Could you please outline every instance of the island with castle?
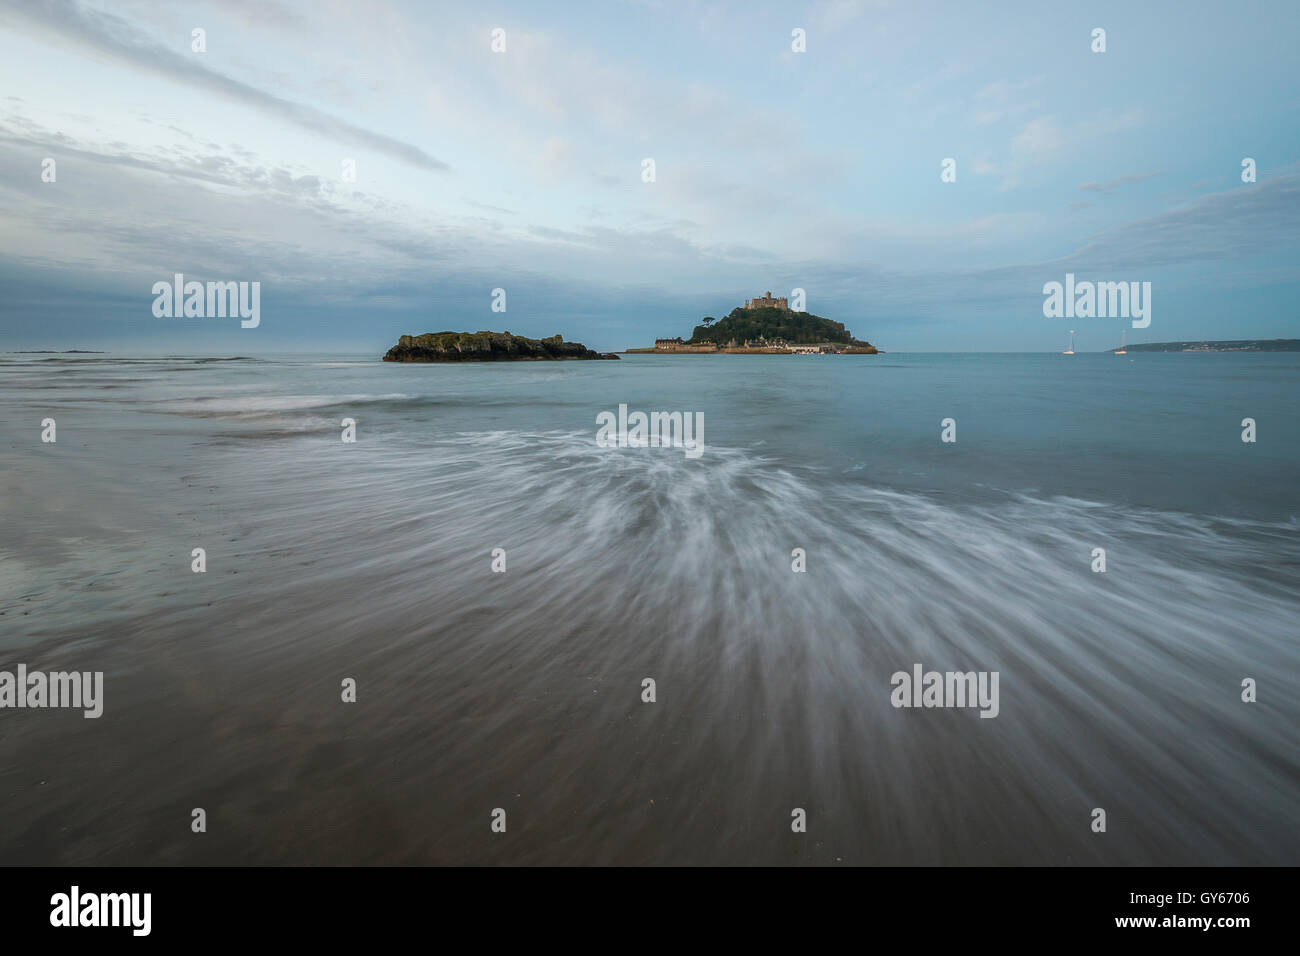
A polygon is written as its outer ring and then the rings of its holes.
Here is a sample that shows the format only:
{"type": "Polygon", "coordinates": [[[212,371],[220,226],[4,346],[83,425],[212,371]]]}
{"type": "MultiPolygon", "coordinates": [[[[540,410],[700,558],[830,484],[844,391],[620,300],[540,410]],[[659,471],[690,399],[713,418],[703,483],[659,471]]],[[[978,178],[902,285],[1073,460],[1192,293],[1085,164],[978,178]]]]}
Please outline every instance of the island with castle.
{"type": "Polygon", "coordinates": [[[877,354],[878,350],[868,342],[854,338],[842,323],[801,311],[790,310],[787,297],[773,297],[769,290],[763,296],[751,298],[720,320],[706,316],[687,341],[679,337],[657,339],[653,348],[628,348],[625,354],[877,354]]]}

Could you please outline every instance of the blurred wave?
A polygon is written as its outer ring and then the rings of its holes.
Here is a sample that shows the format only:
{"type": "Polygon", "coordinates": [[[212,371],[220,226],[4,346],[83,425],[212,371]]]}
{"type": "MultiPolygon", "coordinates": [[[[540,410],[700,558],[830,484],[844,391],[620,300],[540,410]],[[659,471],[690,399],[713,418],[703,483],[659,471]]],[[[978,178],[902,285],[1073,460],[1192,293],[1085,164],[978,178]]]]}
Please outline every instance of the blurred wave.
{"type": "MultiPolygon", "coordinates": [[[[796,465],[755,435],[752,448],[714,443],[694,462],[677,449],[598,449],[591,431],[482,425],[445,396],[373,391],[295,391],[284,395],[153,395],[146,412],[175,412],[204,430],[191,445],[119,424],[111,434],[146,455],[147,468],[117,446],[71,471],[32,455],[9,461],[10,504],[43,522],[0,550],[6,659],[103,666],[110,674],[103,721],[4,721],[4,763],[58,786],[14,788],[0,859],[113,862],[926,863],[1293,863],[1299,846],[1300,710],[1296,703],[1300,544],[1295,521],[1271,522],[989,488],[976,498],[883,487],[867,474],[816,461],[796,465]],[[890,674],[921,662],[927,669],[999,671],[1001,715],[982,721],[973,710],[896,710],[889,705],[890,674]],[[279,431],[282,420],[359,407],[371,417],[357,446],[279,431]],[[224,824],[197,848],[157,824],[158,805],[200,805],[222,811],[224,824]],[[510,811],[511,840],[493,842],[485,821],[497,805],[510,811]],[[789,834],[789,811],[809,809],[809,840],[789,834]],[[48,503],[76,495],[83,511],[64,520],[48,503]],[[340,677],[358,680],[359,704],[339,704],[340,677]],[[190,574],[189,548],[207,547],[209,572],[190,574]],[[1259,680],[1259,704],[1241,702],[1242,678],[1259,680]],[[1094,806],[1108,810],[1107,834],[1087,829],[1094,806]],[[1107,573],[1089,571],[1096,547],[1107,549],[1107,573]],[[640,701],[644,678],[656,680],[657,703],[640,701]],[[807,573],[792,573],[793,549],[807,552],[807,573]],[[492,572],[492,549],[505,549],[506,573],[492,572]],[[416,408],[444,416],[412,428],[416,408]],[[75,841],[52,835],[53,824],[75,827],[75,841]]],[[[35,523],[11,510],[7,527],[35,523]]]]}

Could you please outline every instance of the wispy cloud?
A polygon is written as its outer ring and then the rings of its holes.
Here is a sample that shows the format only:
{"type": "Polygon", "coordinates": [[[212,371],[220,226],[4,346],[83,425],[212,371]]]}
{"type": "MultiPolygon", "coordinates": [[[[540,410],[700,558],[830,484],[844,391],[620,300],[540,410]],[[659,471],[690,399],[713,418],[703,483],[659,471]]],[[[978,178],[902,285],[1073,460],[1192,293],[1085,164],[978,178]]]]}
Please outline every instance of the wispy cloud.
{"type": "Polygon", "coordinates": [[[187,57],[162,44],[151,41],[120,17],[85,8],[73,0],[11,0],[0,8],[0,24],[38,35],[54,43],[92,52],[134,70],[153,73],[178,83],[223,96],[323,136],[368,148],[421,169],[446,172],[448,165],[411,143],[346,122],[307,105],[291,101],[210,69],[195,58],[187,57]]]}
{"type": "Polygon", "coordinates": [[[1164,175],[1163,169],[1141,174],[1127,174],[1119,176],[1105,182],[1085,182],[1079,187],[1082,191],[1100,193],[1108,193],[1113,192],[1122,186],[1136,184],[1164,175]]]}

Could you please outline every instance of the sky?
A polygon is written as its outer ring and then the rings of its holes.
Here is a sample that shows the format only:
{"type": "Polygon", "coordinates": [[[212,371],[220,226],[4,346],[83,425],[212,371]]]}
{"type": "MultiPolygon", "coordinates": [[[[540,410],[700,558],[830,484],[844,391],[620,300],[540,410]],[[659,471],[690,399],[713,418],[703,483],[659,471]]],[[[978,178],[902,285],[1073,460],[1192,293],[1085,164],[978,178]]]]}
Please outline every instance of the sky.
{"type": "Polygon", "coordinates": [[[805,293],[806,306],[888,351],[1060,351],[1073,327],[1080,352],[1139,342],[1300,336],[1300,56],[1300,5],[1293,0],[1082,3],[850,0],[813,3],[579,2],[471,3],[226,0],[215,2],[0,0],[0,350],[80,348],[167,354],[381,353],[403,333],[489,329],[575,340],[602,351],[649,345],[658,336],[688,335],[704,315],[722,316],[753,295],[805,293]],[[260,282],[260,325],[243,329],[237,318],[154,316],[152,286],[179,273],[188,280],[260,282]],[[1043,285],[1075,280],[1151,282],[1151,325],[1138,330],[1123,318],[1046,318],[1043,285]],[[1256,181],[1243,182],[1244,159],[1254,160],[1256,181]],[[1093,52],[1095,29],[1105,30],[1105,52],[1093,52]],[[955,182],[942,178],[944,160],[955,160],[955,182]]]}

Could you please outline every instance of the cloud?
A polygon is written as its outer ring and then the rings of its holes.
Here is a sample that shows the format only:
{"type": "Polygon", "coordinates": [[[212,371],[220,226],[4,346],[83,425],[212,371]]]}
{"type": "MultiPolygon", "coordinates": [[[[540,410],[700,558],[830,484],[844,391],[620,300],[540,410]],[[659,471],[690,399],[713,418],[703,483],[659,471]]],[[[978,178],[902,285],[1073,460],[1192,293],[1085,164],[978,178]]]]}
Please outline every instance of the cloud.
{"type": "Polygon", "coordinates": [[[1088,118],[1073,120],[1064,129],[1054,116],[1040,116],[1025,124],[1010,142],[1011,161],[1004,167],[1005,178],[998,188],[1001,192],[1020,185],[1021,174],[1036,166],[1043,166],[1055,159],[1068,144],[1076,148],[1082,144],[1113,136],[1139,126],[1143,119],[1141,110],[1134,108],[1120,114],[1107,108],[1088,118]]]}
{"type": "Polygon", "coordinates": [[[83,9],[75,0],[14,0],[0,8],[0,22],[17,23],[54,42],[91,51],[135,70],[151,72],[185,85],[229,98],[318,134],[379,152],[418,168],[446,172],[450,167],[413,144],[351,124],[306,105],[288,100],[209,69],[196,58],[185,56],[170,48],[148,40],[118,16],[83,9]]]}
{"type": "Polygon", "coordinates": [[[535,166],[540,175],[549,180],[558,180],[566,178],[572,174],[576,166],[577,152],[574,144],[559,136],[549,136],[536,154],[535,166]]]}
{"type": "Polygon", "coordinates": [[[465,200],[467,205],[488,211],[511,215],[517,215],[519,211],[491,204],[483,203],[471,200],[465,200]]]}
{"type": "Polygon", "coordinates": [[[1201,197],[1192,204],[1118,226],[1098,236],[1067,259],[1065,263],[1087,263],[1097,267],[1133,269],[1158,267],[1191,262],[1214,262],[1251,257],[1293,245],[1300,239],[1300,175],[1291,174],[1201,197]]]}
{"type": "MultiPolygon", "coordinates": [[[[269,192],[312,198],[323,195],[324,184],[317,175],[294,175],[290,170],[239,163],[224,155],[214,154],[198,156],[177,155],[169,158],[155,150],[147,154],[134,153],[128,150],[110,153],[80,144],[63,134],[33,131],[26,135],[7,135],[0,133],[0,145],[32,151],[47,151],[51,145],[57,144],[59,161],[77,160],[136,169],[179,179],[187,179],[254,193],[269,192]]],[[[118,148],[124,144],[109,144],[118,148]]]]}
{"type": "Polygon", "coordinates": [[[1059,152],[1066,142],[1066,136],[1051,117],[1041,117],[1031,121],[1025,125],[1013,140],[1011,145],[1014,152],[1025,159],[1032,161],[1047,159],[1059,152]]]}
{"type": "Polygon", "coordinates": [[[1104,193],[1114,192],[1120,186],[1134,184],[1149,180],[1163,175],[1163,169],[1143,174],[1126,174],[1112,179],[1104,183],[1094,182],[1088,182],[1081,184],[1080,189],[1087,192],[1104,193]]]}
{"type": "Polygon", "coordinates": [[[1017,95],[1041,83],[1044,78],[1040,75],[1018,82],[1014,82],[1003,79],[997,80],[982,87],[975,93],[975,98],[983,100],[989,100],[999,103],[1005,103],[1011,100],[1017,95]]]}
{"type": "Polygon", "coordinates": [[[1009,121],[1038,107],[1037,101],[1027,99],[1022,95],[1042,82],[1043,76],[1035,76],[1020,82],[1012,82],[1004,79],[995,81],[982,87],[974,93],[969,113],[972,124],[976,126],[987,126],[1005,120],[1009,121]]]}
{"type": "Polygon", "coordinates": [[[826,0],[815,7],[812,14],[813,22],[819,30],[830,33],[847,26],[865,16],[871,6],[884,6],[879,2],[869,3],[864,0],[826,0]]]}
{"type": "Polygon", "coordinates": [[[297,11],[273,0],[218,0],[214,5],[221,13],[235,17],[251,27],[260,30],[270,28],[282,33],[299,35],[311,29],[313,22],[297,11]]]}

